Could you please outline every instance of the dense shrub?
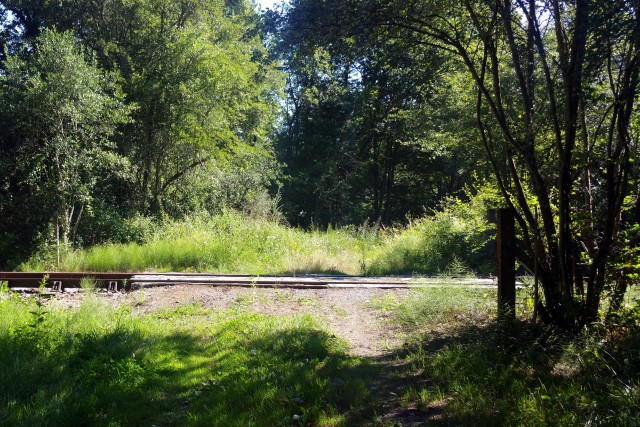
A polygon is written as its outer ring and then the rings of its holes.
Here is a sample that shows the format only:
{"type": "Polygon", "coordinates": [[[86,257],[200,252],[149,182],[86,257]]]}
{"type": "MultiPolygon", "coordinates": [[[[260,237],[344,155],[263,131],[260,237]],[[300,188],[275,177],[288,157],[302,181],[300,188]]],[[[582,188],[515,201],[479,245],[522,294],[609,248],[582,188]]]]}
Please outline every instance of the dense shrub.
{"type": "Polygon", "coordinates": [[[442,211],[416,221],[404,230],[392,232],[389,243],[376,254],[368,270],[369,274],[395,274],[411,272],[425,274],[449,274],[454,275],[467,274],[471,271],[481,274],[489,274],[493,269],[491,236],[493,228],[487,219],[486,209],[487,201],[486,196],[477,196],[467,203],[456,199],[451,199],[446,202],[442,211]]]}

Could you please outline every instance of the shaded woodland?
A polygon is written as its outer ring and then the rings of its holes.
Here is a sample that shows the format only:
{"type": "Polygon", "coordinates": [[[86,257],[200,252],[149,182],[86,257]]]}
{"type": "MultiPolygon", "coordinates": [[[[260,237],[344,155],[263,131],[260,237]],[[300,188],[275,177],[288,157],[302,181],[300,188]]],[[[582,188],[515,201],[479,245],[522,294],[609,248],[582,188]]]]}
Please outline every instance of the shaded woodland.
{"type": "Polygon", "coordinates": [[[136,242],[142,221],[174,221],[196,213],[238,210],[251,217],[276,216],[294,227],[362,226],[377,227],[400,226],[483,196],[486,204],[469,204],[467,208],[512,207],[518,223],[518,258],[523,269],[540,277],[544,297],[539,309],[544,320],[573,330],[600,319],[604,296],[610,314],[620,309],[626,290],[638,280],[639,187],[637,90],[640,67],[640,13],[638,1],[550,0],[449,1],[433,0],[294,0],[278,9],[261,12],[249,1],[141,0],[125,1],[47,1],[17,0],[0,2],[0,129],[0,216],[0,265],[14,267],[38,250],[66,251],[108,242],[136,242]]]}

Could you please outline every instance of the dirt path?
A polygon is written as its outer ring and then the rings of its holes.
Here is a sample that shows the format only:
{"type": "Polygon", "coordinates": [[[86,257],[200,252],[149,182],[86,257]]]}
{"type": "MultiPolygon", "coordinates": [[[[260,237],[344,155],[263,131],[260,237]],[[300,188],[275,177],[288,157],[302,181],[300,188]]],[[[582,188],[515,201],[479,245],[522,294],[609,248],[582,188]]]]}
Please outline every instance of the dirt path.
{"type": "MultiPolygon", "coordinates": [[[[97,293],[101,297],[114,304],[129,303],[135,305],[138,313],[147,313],[156,311],[164,307],[176,307],[180,305],[198,303],[205,308],[216,309],[226,309],[240,306],[267,315],[289,315],[309,313],[319,320],[329,331],[348,342],[351,355],[377,357],[385,355],[402,343],[403,334],[397,327],[388,322],[384,315],[372,307],[372,301],[389,295],[399,299],[413,291],[406,289],[383,289],[359,288],[337,289],[294,289],[284,288],[278,289],[268,288],[258,289],[222,286],[190,285],[174,285],[148,288],[124,294],[113,294],[97,293]]],[[[84,296],[78,293],[58,297],[58,303],[64,306],[78,305],[84,296]]]]}
{"type": "MultiPolygon", "coordinates": [[[[360,288],[334,289],[248,288],[228,286],[188,285],[172,285],[148,288],[127,293],[113,293],[97,292],[98,297],[115,305],[131,304],[137,313],[143,314],[188,304],[199,304],[204,308],[219,310],[241,308],[268,315],[281,315],[311,314],[330,332],[347,341],[351,355],[370,358],[370,362],[380,367],[379,377],[373,382],[372,391],[377,395],[382,405],[379,420],[385,425],[417,426],[427,424],[439,425],[443,406],[431,406],[425,410],[419,410],[414,406],[406,407],[400,400],[408,385],[404,361],[398,360],[392,355],[402,346],[406,337],[405,333],[385,316],[384,312],[374,308],[374,302],[382,298],[400,300],[414,291],[407,289],[392,289],[360,288]]],[[[55,305],[70,307],[79,305],[85,297],[82,293],[66,293],[56,296],[55,305]]]]}

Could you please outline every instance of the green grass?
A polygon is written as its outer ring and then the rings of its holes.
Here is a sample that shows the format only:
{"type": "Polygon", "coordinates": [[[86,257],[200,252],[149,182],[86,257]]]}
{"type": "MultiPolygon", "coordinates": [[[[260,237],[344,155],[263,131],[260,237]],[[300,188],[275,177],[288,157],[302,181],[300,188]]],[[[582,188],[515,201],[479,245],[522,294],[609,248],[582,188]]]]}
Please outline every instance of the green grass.
{"type": "Polygon", "coordinates": [[[20,266],[21,271],[117,271],[122,272],[165,271],[264,274],[334,273],[341,274],[436,274],[449,271],[451,266],[468,273],[477,266],[481,247],[487,242],[481,226],[450,215],[442,214],[415,222],[406,228],[377,231],[364,227],[360,229],[352,227],[323,230],[301,230],[264,219],[247,218],[238,212],[229,211],[215,216],[204,215],[189,217],[179,221],[172,221],[150,228],[149,234],[138,242],[99,245],[80,250],[67,251],[63,254],[61,264],[57,264],[56,249],[52,248],[36,254],[20,266]]]}
{"type": "Polygon", "coordinates": [[[110,308],[91,295],[79,308],[63,310],[46,307],[34,300],[23,301],[17,297],[1,297],[0,309],[0,425],[223,425],[227,426],[326,425],[349,425],[368,413],[375,400],[367,387],[373,372],[361,360],[347,356],[345,344],[319,327],[311,316],[267,317],[240,309],[215,312],[193,304],[142,316],[134,316],[130,307],[110,308]]]}
{"type": "Polygon", "coordinates": [[[446,200],[443,204],[443,210],[413,221],[408,227],[388,231],[388,238],[370,261],[368,271],[372,274],[400,274],[410,272],[430,274],[467,275],[475,273],[485,275],[494,270],[494,257],[491,253],[491,237],[494,233],[486,217],[487,208],[495,205],[495,198],[488,192],[473,197],[465,202],[454,198],[446,200]],[[493,197],[494,202],[489,202],[493,197]]]}
{"type": "Polygon", "coordinates": [[[447,323],[458,323],[466,320],[474,321],[495,313],[496,299],[496,293],[495,289],[474,288],[466,286],[451,285],[440,288],[417,288],[407,298],[399,299],[390,294],[372,301],[372,306],[382,311],[392,312],[395,321],[412,328],[425,327],[429,328],[436,324],[447,323]]]}
{"type": "Polygon", "coordinates": [[[582,340],[571,339],[551,330],[520,323],[508,325],[493,324],[483,327],[467,326],[448,336],[446,340],[431,338],[414,347],[404,358],[407,364],[403,375],[414,380],[413,394],[408,397],[409,404],[426,407],[445,401],[444,417],[453,425],[513,425],[542,426],[607,425],[616,426],[639,425],[637,415],[640,410],[640,383],[638,379],[638,346],[637,339],[621,340],[605,344],[594,342],[593,338],[582,340]]]}
{"type": "MultiPolygon", "coordinates": [[[[425,425],[550,426],[600,425],[607,426],[640,426],[640,307],[631,299],[613,325],[595,327],[586,334],[573,336],[519,319],[511,322],[494,321],[495,291],[452,285],[448,287],[418,289],[405,298],[381,297],[370,304],[403,329],[408,342],[383,358],[365,359],[349,356],[345,343],[325,330],[309,315],[283,317],[259,315],[250,310],[252,300],[266,297],[257,290],[225,310],[212,310],[195,302],[136,316],[133,306],[109,307],[90,291],[81,307],[64,310],[6,293],[0,297],[0,425],[176,425],[271,426],[404,425],[403,410],[425,425]],[[384,404],[390,400],[395,402],[394,417],[384,419],[384,404]]],[[[525,289],[518,296],[523,308],[530,292],[525,289]]],[[[519,316],[531,316],[525,309],[519,309],[519,316]]]]}
{"type": "Polygon", "coordinates": [[[484,290],[459,288],[424,289],[401,301],[386,298],[373,302],[382,310],[393,313],[393,321],[403,325],[410,325],[413,331],[406,349],[396,355],[396,365],[402,367],[393,373],[393,379],[406,385],[401,398],[402,407],[423,411],[425,423],[438,425],[565,426],[585,425],[640,426],[640,308],[636,302],[630,301],[615,325],[597,326],[581,335],[575,336],[525,321],[532,313],[525,308],[530,290],[519,291],[519,320],[501,323],[494,320],[495,291],[487,301],[484,290]]]}
{"type": "Polygon", "coordinates": [[[56,265],[52,252],[37,254],[19,268],[24,271],[53,269],[64,271],[187,271],[231,273],[238,272],[253,274],[304,273],[308,272],[362,274],[366,260],[366,251],[376,247],[379,239],[372,233],[357,232],[353,229],[303,231],[266,220],[245,218],[241,214],[231,211],[215,216],[195,216],[179,222],[169,222],[160,227],[142,243],[106,244],[65,253],[60,265],[56,265]]]}

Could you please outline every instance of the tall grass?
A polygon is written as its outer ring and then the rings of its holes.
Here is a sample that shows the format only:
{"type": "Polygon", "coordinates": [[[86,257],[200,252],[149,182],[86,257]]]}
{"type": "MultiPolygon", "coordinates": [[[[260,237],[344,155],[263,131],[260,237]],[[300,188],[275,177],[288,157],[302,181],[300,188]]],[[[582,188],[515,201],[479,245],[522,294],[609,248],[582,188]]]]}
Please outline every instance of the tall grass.
{"type": "Polygon", "coordinates": [[[409,227],[390,232],[386,244],[380,246],[368,269],[371,274],[390,274],[411,272],[433,274],[446,274],[454,264],[458,266],[455,270],[475,271],[484,275],[493,270],[493,258],[490,243],[491,228],[486,217],[486,209],[480,207],[481,199],[475,199],[468,203],[452,200],[447,203],[444,210],[414,221],[409,227]]]}
{"type": "Polygon", "coordinates": [[[640,308],[637,301],[624,309],[615,325],[596,327],[578,336],[521,320],[501,322],[492,320],[495,309],[495,292],[488,300],[483,291],[459,288],[424,289],[402,301],[377,301],[378,306],[392,312],[395,321],[412,328],[410,349],[398,358],[404,370],[396,375],[408,385],[401,399],[404,407],[423,410],[426,418],[431,413],[438,413],[440,425],[545,426],[640,426],[640,308]]]}
{"type": "Polygon", "coordinates": [[[449,265],[479,266],[478,257],[486,241],[483,229],[476,224],[449,214],[441,214],[414,222],[410,227],[383,231],[353,227],[305,230],[289,227],[270,220],[250,218],[231,210],[218,215],[195,215],[179,221],[169,221],[154,227],[147,227],[149,235],[130,243],[110,243],[64,253],[60,264],[56,263],[55,251],[37,254],[19,267],[24,271],[52,270],[71,271],[114,271],[131,272],[154,271],[160,272],[171,271],[263,274],[328,273],[345,274],[441,274],[449,265]]]}
{"type": "Polygon", "coordinates": [[[248,218],[233,210],[214,216],[201,215],[166,223],[159,227],[142,243],[106,244],[66,253],[58,266],[50,257],[34,257],[20,266],[23,271],[32,270],[55,269],[67,271],[179,271],[264,274],[299,273],[310,272],[329,273],[362,274],[367,249],[380,244],[374,234],[358,232],[350,228],[305,231],[285,226],[269,220],[248,218]]]}
{"type": "Polygon", "coordinates": [[[495,314],[496,310],[496,289],[473,288],[462,285],[452,285],[439,288],[418,288],[403,299],[398,299],[391,294],[372,300],[372,306],[380,310],[392,313],[395,321],[412,329],[414,333],[424,327],[430,328],[438,324],[458,324],[462,322],[482,321],[495,314]]]}

